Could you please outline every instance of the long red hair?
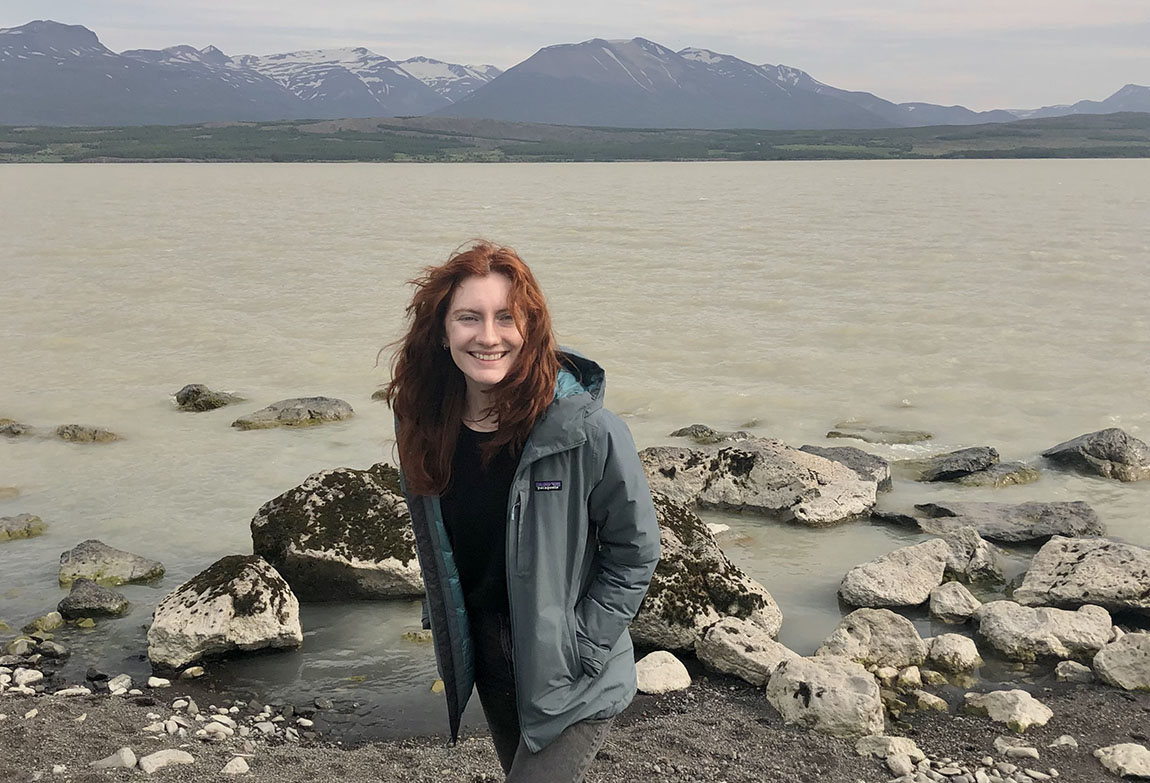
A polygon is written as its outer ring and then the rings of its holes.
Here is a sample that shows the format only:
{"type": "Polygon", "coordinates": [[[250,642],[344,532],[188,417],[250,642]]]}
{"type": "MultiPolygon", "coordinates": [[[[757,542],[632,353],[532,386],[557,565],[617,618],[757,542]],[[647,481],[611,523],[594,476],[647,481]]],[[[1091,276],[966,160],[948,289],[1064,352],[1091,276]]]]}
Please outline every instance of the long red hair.
{"type": "Polygon", "coordinates": [[[392,360],[392,379],[385,389],[385,399],[396,415],[399,458],[407,485],[412,492],[426,495],[443,493],[450,483],[452,461],[465,407],[465,379],[448,351],[444,350],[446,315],[454,293],[464,278],[499,273],[511,280],[508,307],[524,340],[517,359],[505,377],[488,391],[490,409],[498,420],[498,430],[484,448],[485,461],[505,446],[518,456],[534,425],[553,399],[559,364],[556,343],[544,295],[529,268],[512,248],[481,240],[463,251],[456,251],[444,265],[425,268],[421,276],[408,282],[416,289],[406,313],[410,327],[397,344],[392,360]]]}

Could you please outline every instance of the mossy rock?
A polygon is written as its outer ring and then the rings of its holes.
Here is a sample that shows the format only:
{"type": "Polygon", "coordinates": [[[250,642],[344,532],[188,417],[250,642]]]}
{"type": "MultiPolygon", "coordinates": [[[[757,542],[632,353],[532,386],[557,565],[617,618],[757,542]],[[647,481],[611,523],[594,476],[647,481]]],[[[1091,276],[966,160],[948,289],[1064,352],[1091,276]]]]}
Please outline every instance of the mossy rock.
{"type": "Polygon", "coordinates": [[[40,535],[47,529],[47,525],[38,516],[30,514],[22,514],[12,517],[0,517],[0,541],[32,538],[40,535]]]}

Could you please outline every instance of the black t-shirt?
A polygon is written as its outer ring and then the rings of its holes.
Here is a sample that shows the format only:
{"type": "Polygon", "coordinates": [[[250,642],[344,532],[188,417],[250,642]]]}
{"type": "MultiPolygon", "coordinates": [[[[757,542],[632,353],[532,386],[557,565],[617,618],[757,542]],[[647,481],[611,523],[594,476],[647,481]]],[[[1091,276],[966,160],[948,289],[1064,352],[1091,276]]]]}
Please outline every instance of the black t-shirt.
{"type": "Polygon", "coordinates": [[[510,491],[517,465],[506,447],[500,450],[489,465],[484,467],[481,461],[481,447],[494,436],[494,432],[477,432],[461,425],[452,466],[451,484],[440,499],[443,516],[454,554],[467,608],[493,610],[509,613],[506,576],[506,551],[507,509],[510,491]]]}

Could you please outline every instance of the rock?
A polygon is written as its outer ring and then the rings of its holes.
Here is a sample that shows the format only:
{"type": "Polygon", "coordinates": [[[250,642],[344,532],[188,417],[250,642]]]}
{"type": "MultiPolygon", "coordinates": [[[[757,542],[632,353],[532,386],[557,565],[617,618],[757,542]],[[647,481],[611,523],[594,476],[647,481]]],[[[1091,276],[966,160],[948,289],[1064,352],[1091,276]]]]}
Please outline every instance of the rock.
{"type": "Polygon", "coordinates": [[[984,581],[1003,582],[1004,578],[999,549],[983,539],[978,533],[977,529],[971,526],[960,526],[941,535],[950,548],[945,571],[944,578],[969,582],[984,581]]]}
{"type": "Polygon", "coordinates": [[[687,688],[691,683],[691,678],[684,665],[670,652],[660,650],[651,653],[639,660],[636,664],[637,687],[640,692],[651,694],[661,694],[687,688]]]}
{"type": "Polygon", "coordinates": [[[745,440],[751,438],[750,434],[744,431],[717,431],[706,425],[700,424],[694,424],[671,432],[668,437],[686,437],[701,445],[706,445],[729,441],[745,440]]]}
{"type": "Polygon", "coordinates": [[[1012,758],[1027,758],[1035,760],[1039,759],[1039,753],[1036,748],[1027,745],[1025,741],[1016,737],[1000,736],[996,737],[993,743],[996,753],[1012,758]]]}
{"type": "Polygon", "coordinates": [[[1049,744],[1048,747],[1053,748],[1063,747],[1078,748],[1079,744],[1073,736],[1069,735],[1061,735],[1049,744]]]}
{"type": "Polygon", "coordinates": [[[1096,749],[1093,754],[1108,771],[1121,777],[1136,777],[1145,778],[1150,777],[1150,751],[1145,746],[1134,743],[1123,743],[1096,749]]]}
{"type": "Polygon", "coordinates": [[[132,686],[132,680],[130,676],[126,674],[121,674],[108,680],[108,685],[109,691],[115,691],[119,690],[128,691],[132,686]]]}
{"type": "Polygon", "coordinates": [[[150,676],[147,681],[147,686],[153,689],[166,688],[171,686],[171,681],[165,678],[150,676]]]}
{"type": "Polygon", "coordinates": [[[44,657],[58,660],[66,658],[70,656],[70,651],[64,646],[53,641],[44,641],[39,646],[39,651],[44,657]]]}
{"type": "Polygon", "coordinates": [[[339,467],[310,475],[302,484],[263,504],[251,521],[253,552],[268,560],[302,600],[374,599],[423,595],[424,591],[408,510],[400,487],[398,470],[382,462],[365,471],[339,467]]]}
{"type": "Polygon", "coordinates": [[[180,668],[207,655],[214,655],[236,650],[248,651],[266,648],[299,647],[302,643],[298,601],[282,577],[262,557],[233,555],[223,558],[167,595],[155,609],[153,622],[148,631],[148,656],[153,663],[173,668],[180,668]]]}
{"type": "Polygon", "coordinates": [[[994,448],[986,446],[961,449],[929,458],[919,480],[925,482],[952,481],[986,469],[999,462],[999,454],[994,448]]]}
{"type": "Polygon", "coordinates": [[[889,461],[853,446],[835,447],[826,447],[810,445],[802,445],[800,450],[843,464],[852,470],[862,479],[876,482],[878,491],[888,491],[893,486],[889,461]]]}
{"type": "Polygon", "coordinates": [[[124,583],[141,582],[159,578],[164,574],[164,567],[162,563],[111,547],[98,540],[90,539],[61,554],[59,580],[61,586],[68,586],[77,579],[84,578],[106,585],[113,586],[124,583]]]}
{"type": "Polygon", "coordinates": [[[1078,659],[1090,660],[1109,640],[1112,626],[1110,614],[1102,607],[1087,605],[1073,611],[1042,607],[1038,608],[1025,607],[1012,601],[1000,600],[983,604],[973,615],[979,626],[979,634],[1005,657],[1020,661],[1034,661],[1041,658],[1078,659]]]}
{"type": "Polygon", "coordinates": [[[1089,667],[1074,661],[1065,660],[1058,663],[1055,668],[1056,679],[1063,682],[1082,683],[1091,683],[1094,679],[1094,673],[1089,667]]]}
{"type": "Polygon", "coordinates": [[[26,513],[8,517],[0,517],[0,541],[31,538],[40,535],[48,528],[39,516],[26,513]]]}
{"type": "Polygon", "coordinates": [[[244,401],[244,398],[224,392],[213,391],[201,384],[188,384],[176,392],[174,396],[179,409],[184,411],[199,412],[213,410],[234,403],[244,401]]]}
{"type": "Polygon", "coordinates": [[[88,688],[83,686],[76,686],[56,691],[53,695],[62,697],[83,696],[91,695],[92,691],[88,688]]]}
{"type": "Polygon", "coordinates": [[[96,769],[110,769],[125,768],[129,769],[135,767],[137,763],[137,758],[133,750],[129,747],[122,747],[110,756],[96,761],[91,762],[89,766],[96,769]]]}
{"type": "Polygon", "coordinates": [[[856,753],[861,756],[887,759],[893,755],[903,755],[915,762],[925,760],[925,754],[918,748],[913,739],[902,737],[880,736],[863,736],[855,744],[856,753]]]}
{"type": "Polygon", "coordinates": [[[1026,463],[1018,461],[995,464],[984,470],[961,477],[956,480],[958,484],[971,487],[1004,487],[1014,485],[1023,485],[1038,481],[1040,477],[1039,471],[1026,463]]]}
{"type": "Polygon", "coordinates": [[[904,754],[894,754],[886,758],[887,766],[891,773],[897,776],[908,776],[915,770],[915,766],[910,758],[904,754]]]}
{"type": "Polygon", "coordinates": [[[1055,463],[1081,472],[1129,482],[1150,478],[1150,446],[1118,428],[1110,428],[1083,435],[1052,447],[1041,455],[1055,463]]]}
{"type": "Polygon", "coordinates": [[[23,424],[11,419],[4,418],[0,420],[0,436],[12,438],[20,437],[32,434],[34,430],[31,426],[23,424]]]}
{"type": "Polygon", "coordinates": [[[845,617],[838,626],[816,651],[815,656],[833,655],[844,657],[864,665],[892,666],[899,669],[912,665],[921,665],[926,661],[927,648],[925,643],[909,620],[886,609],[864,609],[856,610],[845,617]]]}
{"type": "Polygon", "coordinates": [[[922,688],[922,682],[920,669],[916,666],[908,666],[899,673],[896,683],[899,689],[906,690],[911,689],[922,688]]]}
{"type": "Polygon", "coordinates": [[[970,671],[982,665],[983,661],[978,652],[975,642],[970,638],[957,634],[941,634],[932,639],[929,647],[928,660],[937,669],[950,672],[965,672],[970,671]]]}
{"type": "Polygon", "coordinates": [[[928,518],[919,520],[919,527],[932,535],[944,535],[960,527],[971,526],[984,538],[999,542],[1014,543],[1047,539],[1055,535],[1074,536],[1103,535],[1104,528],[1097,515],[1091,507],[1082,501],[1010,504],[995,502],[954,501],[936,503],[916,504],[915,508],[924,513],[928,518]]]}
{"type": "Polygon", "coordinates": [[[767,686],[767,699],[787,722],[836,736],[856,737],[883,733],[884,723],[878,683],[861,665],[840,657],[827,655],[809,658],[794,658],[783,661],[771,676],[767,686]]]}
{"type": "Polygon", "coordinates": [[[932,439],[933,435],[929,432],[914,430],[904,430],[880,425],[876,426],[857,421],[843,421],[835,425],[835,429],[827,433],[826,438],[848,438],[861,440],[868,443],[891,444],[910,444],[932,439]]]}
{"type": "Polygon", "coordinates": [[[1126,634],[1117,640],[1104,646],[1093,659],[1093,666],[1100,679],[1112,686],[1126,690],[1150,691],[1150,633],[1143,632],[1126,634]]]}
{"type": "Polygon", "coordinates": [[[1150,549],[1105,539],[1089,538],[1065,538],[1056,536],[1046,543],[1034,557],[1020,587],[1015,590],[1014,599],[1025,605],[1046,605],[1071,608],[1087,604],[1095,604],[1115,612],[1132,611],[1150,615],[1150,549]]]}
{"type": "Polygon", "coordinates": [[[915,697],[915,705],[919,710],[923,710],[945,712],[949,710],[949,705],[946,700],[936,695],[923,690],[915,690],[912,695],[915,697]]]}
{"type": "Polygon", "coordinates": [[[848,604],[861,607],[916,606],[927,601],[933,589],[941,584],[950,548],[942,539],[932,539],[922,543],[897,549],[872,561],[852,568],[844,577],[838,589],[839,596],[848,604]]]}
{"type": "Polygon", "coordinates": [[[660,529],[661,557],[637,616],[629,630],[637,645],[669,650],[693,650],[707,629],[723,617],[737,617],[758,626],[773,638],[782,624],[782,614],[770,594],[757,582],[748,577],[727,558],[704,523],[688,508],[655,491],[652,495],[660,529]]]}
{"type": "Polygon", "coordinates": [[[14,685],[18,687],[29,687],[43,681],[44,677],[43,673],[35,669],[17,668],[12,672],[12,680],[14,685]]]}
{"type": "Polygon", "coordinates": [[[18,487],[8,486],[0,486],[0,500],[12,499],[20,496],[21,492],[18,487]]]}
{"type": "Polygon", "coordinates": [[[66,424],[56,428],[55,435],[65,441],[77,443],[106,443],[120,440],[120,436],[106,429],[75,424],[66,424]]]}
{"type": "Polygon", "coordinates": [[[767,682],[774,669],[784,660],[800,656],[772,639],[765,629],[748,621],[732,617],[724,617],[709,628],[695,646],[696,656],[709,669],[736,676],[756,686],[760,686],[767,682]]]}
{"type": "Polygon", "coordinates": [[[308,397],[282,400],[234,421],[231,426],[245,430],[281,427],[307,426],[346,419],[355,415],[352,408],[346,401],[325,397],[308,397]]]}
{"type": "Polygon", "coordinates": [[[58,604],[58,611],[65,619],[72,620],[84,617],[103,616],[122,616],[128,612],[129,600],[119,592],[106,588],[87,578],[78,578],[73,581],[70,593],[58,604]]]}
{"type": "Polygon", "coordinates": [[[409,631],[402,634],[401,637],[404,641],[421,644],[431,643],[434,639],[430,630],[421,629],[416,631],[409,631]]]}
{"type": "Polygon", "coordinates": [[[715,446],[692,449],[673,447],[651,447],[640,452],[652,490],[666,494],[670,499],[687,505],[764,513],[816,527],[828,526],[859,517],[875,505],[876,482],[863,480],[850,468],[815,455],[793,449],[776,440],[755,438],[729,446],[715,446]]]}
{"type": "Polygon", "coordinates": [[[708,530],[715,536],[728,532],[730,530],[730,526],[722,523],[707,523],[708,530]]]}
{"type": "Polygon", "coordinates": [[[185,751],[176,749],[164,749],[142,757],[138,761],[138,765],[141,770],[149,775],[166,766],[195,764],[195,759],[191,754],[185,751]]]}
{"type": "Polygon", "coordinates": [[[52,611],[31,621],[22,628],[23,632],[29,634],[39,634],[52,631],[58,629],[64,625],[64,619],[59,611],[52,611]]]}
{"type": "MultiPolygon", "coordinates": [[[[196,679],[204,676],[205,672],[204,668],[201,666],[191,666],[180,673],[179,679],[183,680],[196,679]]],[[[192,704],[194,707],[194,702],[192,704]]]]}
{"type": "Polygon", "coordinates": [[[221,774],[232,775],[238,775],[247,774],[250,770],[247,762],[242,756],[235,756],[221,769],[221,774]]]}
{"type": "Polygon", "coordinates": [[[969,590],[960,583],[951,581],[943,584],[931,590],[929,611],[931,615],[948,624],[963,624],[970,620],[975,610],[983,604],[971,594],[969,590]]]}
{"type": "Polygon", "coordinates": [[[968,710],[981,714],[985,714],[992,720],[1006,724],[1012,730],[1022,734],[1032,725],[1044,726],[1054,714],[1050,709],[1024,690],[1001,690],[983,694],[967,693],[965,697],[965,705],[968,710]]]}

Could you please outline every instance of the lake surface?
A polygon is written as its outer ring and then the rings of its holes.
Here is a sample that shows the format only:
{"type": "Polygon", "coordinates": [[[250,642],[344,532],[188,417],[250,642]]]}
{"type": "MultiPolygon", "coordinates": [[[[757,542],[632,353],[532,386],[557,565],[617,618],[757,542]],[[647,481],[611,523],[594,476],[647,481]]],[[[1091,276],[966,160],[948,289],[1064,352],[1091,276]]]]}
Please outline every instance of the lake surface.
{"type": "MultiPolygon", "coordinates": [[[[561,341],[596,359],[608,371],[607,406],[624,416],[641,447],[670,442],[668,431],[695,422],[779,438],[793,445],[833,443],[823,436],[844,418],[934,432],[934,440],[914,446],[860,446],[894,460],[981,444],[1040,466],[1039,451],[1080,434],[1115,425],[1150,441],[1150,161],[1011,161],[622,164],[231,164],[13,165],[0,167],[0,414],[46,430],[70,422],[107,427],[125,438],[110,445],[75,445],[49,439],[0,440],[0,486],[19,486],[21,496],[0,501],[0,516],[35,512],[51,526],[41,538],[0,544],[0,617],[15,628],[56,606],[58,555],[88,537],[164,561],[168,575],[157,585],[122,588],[134,604],[130,616],[59,637],[76,650],[73,675],[89,663],[141,675],[151,610],[163,595],[225,554],[251,552],[249,523],[257,507],[321,469],[393,459],[391,414],[369,396],[388,376],[379,349],[400,335],[408,280],[470,238],[482,236],[515,246],[532,266],[549,297],[561,341]],[[327,394],[352,403],[355,419],[305,430],[240,432],[228,426],[236,416],[286,397],[327,394]],[[244,395],[249,403],[202,414],[177,413],[171,394],[193,381],[244,395]]],[[[431,649],[399,639],[420,625],[418,602],[303,606],[304,648],[209,666],[216,684],[298,704],[328,694],[340,711],[328,727],[354,734],[431,733],[446,730],[431,649]]],[[[904,530],[864,523],[817,531],[750,516],[708,513],[703,518],[732,526],[720,539],[730,556],[769,589],[785,613],[780,640],[807,655],[842,618],[834,591],[847,568],[922,537],[904,530]]],[[[901,482],[879,501],[887,509],[940,498],[1088,501],[1115,537],[1150,547],[1150,482],[1130,485],[1048,471],[1037,484],[993,490],[901,482]]],[[[1023,569],[1030,552],[1020,551],[1010,561],[1011,574],[1023,569]]]]}

